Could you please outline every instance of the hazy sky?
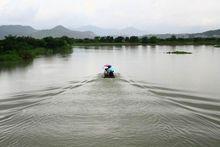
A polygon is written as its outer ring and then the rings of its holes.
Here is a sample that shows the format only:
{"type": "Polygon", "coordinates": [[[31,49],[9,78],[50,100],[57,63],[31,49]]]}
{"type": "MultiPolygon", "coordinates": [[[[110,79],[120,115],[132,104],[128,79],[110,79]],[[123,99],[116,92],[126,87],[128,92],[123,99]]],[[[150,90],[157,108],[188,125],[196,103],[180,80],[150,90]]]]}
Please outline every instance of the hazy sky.
{"type": "Polygon", "coordinates": [[[183,32],[195,32],[203,30],[220,28],[220,0],[0,0],[0,25],[7,24],[14,24],[31,25],[36,28],[49,28],[60,24],[72,28],[87,25],[94,25],[106,28],[120,28],[133,26],[142,29],[146,30],[150,33],[183,32]]]}

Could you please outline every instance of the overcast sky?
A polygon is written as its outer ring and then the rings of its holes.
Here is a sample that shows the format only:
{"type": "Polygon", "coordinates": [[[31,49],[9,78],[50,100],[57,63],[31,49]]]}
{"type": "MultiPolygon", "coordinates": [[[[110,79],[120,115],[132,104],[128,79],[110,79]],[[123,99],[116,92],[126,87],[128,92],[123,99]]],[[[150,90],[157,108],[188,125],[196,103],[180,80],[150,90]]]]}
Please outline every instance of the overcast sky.
{"type": "Polygon", "coordinates": [[[165,33],[169,32],[173,33],[202,31],[208,29],[213,29],[220,28],[220,0],[0,0],[0,25],[9,24],[15,24],[30,25],[38,29],[45,28],[50,28],[59,24],[67,27],[74,28],[79,26],[92,25],[107,28],[121,28],[133,26],[137,28],[146,30],[150,33],[165,33]]]}

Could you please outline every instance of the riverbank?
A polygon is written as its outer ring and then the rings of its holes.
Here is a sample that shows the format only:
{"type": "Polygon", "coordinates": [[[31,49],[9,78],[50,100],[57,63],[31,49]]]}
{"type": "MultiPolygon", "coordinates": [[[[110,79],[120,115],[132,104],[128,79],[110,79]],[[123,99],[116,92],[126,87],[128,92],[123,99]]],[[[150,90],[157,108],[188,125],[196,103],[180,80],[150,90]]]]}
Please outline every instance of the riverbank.
{"type": "Polygon", "coordinates": [[[220,46],[216,45],[214,44],[216,43],[196,43],[188,42],[184,43],[180,42],[172,43],[173,42],[169,43],[161,43],[163,42],[154,44],[150,43],[103,43],[99,42],[101,43],[74,43],[73,46],[136,46],[141,45],[145,46],[149,45],[153,46],[158,45],[167,45],[171,46],[184,45],[193,45],[197,46],[204,45],[212,45],[216,47],[220,47],[220,46]]]}

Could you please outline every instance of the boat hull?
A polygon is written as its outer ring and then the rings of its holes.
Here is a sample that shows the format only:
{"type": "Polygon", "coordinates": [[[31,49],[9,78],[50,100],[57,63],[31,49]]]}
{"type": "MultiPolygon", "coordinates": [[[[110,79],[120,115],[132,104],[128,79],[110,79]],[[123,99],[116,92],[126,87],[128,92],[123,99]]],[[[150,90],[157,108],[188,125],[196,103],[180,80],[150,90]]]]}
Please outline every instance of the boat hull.
{"type": "Polygon", "coordinates": [[[104,72],[103,77],[104,78],[115,78],[115,75],[113,73],[112,75],[106,74],[104,72]]]}

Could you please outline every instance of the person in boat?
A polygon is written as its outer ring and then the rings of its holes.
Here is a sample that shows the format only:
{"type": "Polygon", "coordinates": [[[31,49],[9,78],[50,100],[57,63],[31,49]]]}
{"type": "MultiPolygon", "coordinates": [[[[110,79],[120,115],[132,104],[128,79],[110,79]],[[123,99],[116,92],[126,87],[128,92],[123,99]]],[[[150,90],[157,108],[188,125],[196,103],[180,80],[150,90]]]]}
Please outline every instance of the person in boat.
{"type": "Polygon", "coordinates": [[[111,78],[115,77],[114,74],[114,70],[112,66],[110,65],[105,65],[105,69],[104,74],[105,77],[113,77],[111,78]]]}

